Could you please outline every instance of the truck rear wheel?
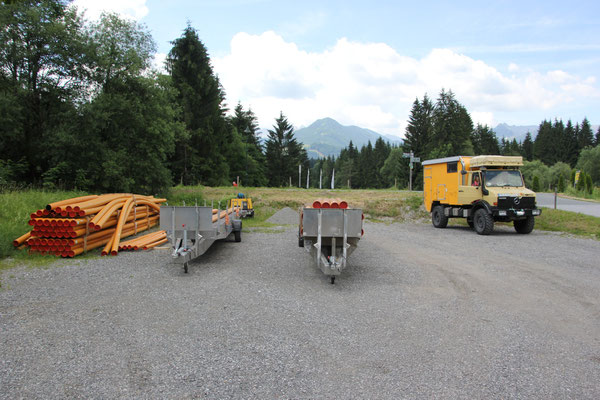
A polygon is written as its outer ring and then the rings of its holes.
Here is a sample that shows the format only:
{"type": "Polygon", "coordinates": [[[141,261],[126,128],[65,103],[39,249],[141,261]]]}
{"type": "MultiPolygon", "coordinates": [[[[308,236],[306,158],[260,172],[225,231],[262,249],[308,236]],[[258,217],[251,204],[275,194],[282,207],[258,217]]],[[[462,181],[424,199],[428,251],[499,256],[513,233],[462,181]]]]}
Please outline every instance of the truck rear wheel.
{"type": "Polygon", "coordinates": [[[445,216],[444,211],[444,207],[439,205],[438,205],[433,208],[432,213],[432,222],[435,228],[444,228],[447,226],[448,222],[448,217],[445,216]]]}
{"type": "Polygon", "coordinates": [[[478,234],[483,235],[488,235],[492,233],[494,225],[494,222],[491,215],[482,207],[475,212],[473,220],[475,230],[478,234]]]}
{"type": "Polygon", "coordinates": [[[514,227],[517,233],[522,234],[527,234],[531,233],[534,227],[535,221],[533,216],[529,216],[525,219],[521,220],[516,220],[512,223],[514,223],[514,227]]]}

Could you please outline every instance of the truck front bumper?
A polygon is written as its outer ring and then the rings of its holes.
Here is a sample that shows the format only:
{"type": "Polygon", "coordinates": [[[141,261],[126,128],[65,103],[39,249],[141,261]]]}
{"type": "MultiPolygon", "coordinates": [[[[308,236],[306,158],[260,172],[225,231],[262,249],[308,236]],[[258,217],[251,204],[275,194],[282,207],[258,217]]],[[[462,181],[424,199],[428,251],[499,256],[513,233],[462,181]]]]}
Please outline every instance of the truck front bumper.
{"type": "Polygon", "coordinates": [[[495,219],[500,219],[513,220],[518,219],[525,218],[529,216],[537,216],[541,215],[542,210],[537,208],[531,209],[504,209],[492,208],[492,214],[495,219]]]}

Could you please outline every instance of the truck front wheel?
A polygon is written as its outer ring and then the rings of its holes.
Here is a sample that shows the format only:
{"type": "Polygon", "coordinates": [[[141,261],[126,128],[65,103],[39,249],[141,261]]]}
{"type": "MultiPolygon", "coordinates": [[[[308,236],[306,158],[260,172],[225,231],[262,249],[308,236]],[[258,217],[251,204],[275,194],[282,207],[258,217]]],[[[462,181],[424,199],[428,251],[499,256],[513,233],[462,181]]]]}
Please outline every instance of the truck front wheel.
{"type": "Polygon", "coordinates": [[[448,222],[448,217],[446,217],[444,213],[444,209],[442,206],[438,205],[433,208],[432,213],[432,222],[435,228],[444,228],[447,226],[448,222]]]}
{"type": "Polygon", "coordinates": [[[488,235],[492,233],[494,224],[492,217],[484,208],[480,208],[475,212],[473,220],[475,230],[478,234],[483,235],[488,235]]]}
{"type": "Polygon", "coordinates": [[[535,221],[533,216],[527,216],[527,218],[522,220],[516,220],[512,223],[514,223],[514,227],[517,233],[522,234],[527,234],[531,233],[534,227],[535,221]]]}

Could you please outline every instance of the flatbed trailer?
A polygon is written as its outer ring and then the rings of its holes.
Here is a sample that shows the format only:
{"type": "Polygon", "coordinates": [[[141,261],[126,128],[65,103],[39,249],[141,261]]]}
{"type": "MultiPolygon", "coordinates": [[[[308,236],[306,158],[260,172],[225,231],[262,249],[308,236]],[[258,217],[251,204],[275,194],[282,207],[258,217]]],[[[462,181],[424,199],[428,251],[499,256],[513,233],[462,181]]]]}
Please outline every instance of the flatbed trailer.
{"type": "Polygon", "coordinates": [[[160,206],[160,228],[167,231],[167,236],[173,248],[172,255],[174,263],[183,265],[184,273],[188,273],[188,266],[189,262],[204,254],[215,241],[225,239],[233,233],[236,242],[241,242],[242,221],[236,218],[237,211],[233,208],[220,210],[220,206],[216,210],[212,207],[202,206],[160,206]]]}
{"type": "Polygon", "coordinates": [[[332,285],[335,281],[335,277],[341,274],[347,263],[348,258],[356,248],[363,233],[363,221],[364,217],[361,209],[317,208],[305,207],[301,211],[299,229],[299,246],[305,248],[314,258],[318,267],[329,278],[332,285]]]}

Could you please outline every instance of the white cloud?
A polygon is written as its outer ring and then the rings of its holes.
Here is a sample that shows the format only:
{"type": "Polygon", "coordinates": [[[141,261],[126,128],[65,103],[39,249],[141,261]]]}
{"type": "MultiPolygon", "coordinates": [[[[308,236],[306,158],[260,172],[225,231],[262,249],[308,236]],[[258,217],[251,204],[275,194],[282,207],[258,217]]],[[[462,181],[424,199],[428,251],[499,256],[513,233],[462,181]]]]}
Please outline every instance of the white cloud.
{"type": "Polygon", "coordinates": [[[212,61],[224,87],[231,108],[240,100],[245,107],[250,106],[257,115],[261,127],[270,127],[281,110],[296,127],[307,125],[319,118],[331,117],[346,125],[357,125],[383,133],[403,136],[405,127],[413,101],[427,93],[434,101],[442,88],[451,89],[459,101],[470,111],[474,121],[490,125],[496,122],[494,115],[500,113],[546,110],[571,101],[577,96],[597,96],[595,77],[580,78],[561,71],[541,73],[510,64],[509,68],[510,76],[506,76],[482,61],[473,59],[448,49],[434,49],[422,59],[406,57],[384,43],[358,43],[342,38],[333,47],[318,53],[306,52],[270,30],[258,36],[240,32],[232,38],[230,54],[212,61]]]}
{"type": "Polygon", "coordinates": [[[80,11],[85,11],[85,17],[93,20],[97,20],[103,11],[114,12],[126,17],[139,20],[148,14],[149,11],[146,5],[146,0],[74,0],[72,4],[77,7],[80,11]]]}

